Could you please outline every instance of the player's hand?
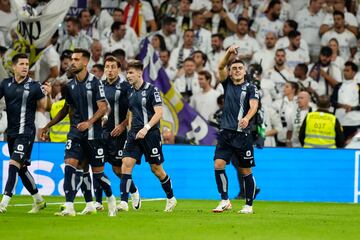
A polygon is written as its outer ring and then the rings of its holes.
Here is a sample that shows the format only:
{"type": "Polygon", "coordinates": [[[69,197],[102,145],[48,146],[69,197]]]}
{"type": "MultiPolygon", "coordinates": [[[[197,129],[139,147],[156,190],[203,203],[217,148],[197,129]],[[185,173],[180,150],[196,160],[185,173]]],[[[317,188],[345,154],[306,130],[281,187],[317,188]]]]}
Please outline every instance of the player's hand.
{"type": "Polygon", "coordinates": [[[45,141],[44,142],[49,140],[49,128],[45,127],[44,128],[40,128],[38,134],[41,141],[45,141]]]}
{"type": "Polygon", "coordinates": [[[113,130],[112,130],[110,134],[112,137],[116,137],[123,133],[124,129],[125,131],[125,126],[122,124],[117,125],[113,130]]]}
{"type": "Polygon", "coordinates": [[[318,71],[314,69],[315,70],[312,70],[309,74],[310,77],[315,80],[317,79],[319,72],[318,71]]]}
{"type": "Polygon", "coordinates": [[[90,128],[91,127],[91,123],[87,121],[83,122],[82,122],[77,125],[77,129],[82,132],[90,128]]]}
{"type": "Polygon", "coordinates": [[[239,124],[240,128],[244,129],[248,126],[249,122],[249,120],[245,117],[243,118],[239,121],[239,124]]]}
{"type": "Polygon", "coordinates": [[[108,120],[108,116],[106,115],[104,115],[101,119],[101,126],[104,127],[105,127],[106,123],[107,125],[108,120]]]}
{"type": "Polygon", "coordinates": [[[238,54],[237,50],[239,47],[239,45],[232,45],[228,48],[227,52],[228,51],[229,53],[238,54]]]}
{"type": "Polygon", "coordinates": [[[148,131],[145,127],[141,129],[136,135],[136,139],[144,139],[144,138],[146,135],[148,131]]]}
{"type": "Polygon", "coordinates": [[[49,95],[50,97],[51,91],[52,93],[52,88],[50,83],[48,82],[44,82],[42,86],[45,91],[46,91],[48,97],[49,95]]]}
{"type": "Polygon", "coordinates": [[[344,104],[343,108],[344,108],[346,113],[352,111],[352,107],[350,105],[344,104]]]}

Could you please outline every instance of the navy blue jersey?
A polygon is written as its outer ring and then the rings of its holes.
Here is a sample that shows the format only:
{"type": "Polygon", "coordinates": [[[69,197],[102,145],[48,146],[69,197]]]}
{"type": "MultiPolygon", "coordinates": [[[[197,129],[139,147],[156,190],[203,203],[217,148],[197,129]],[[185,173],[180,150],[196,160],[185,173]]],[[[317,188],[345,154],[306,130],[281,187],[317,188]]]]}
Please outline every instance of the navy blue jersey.
{"type": "Polygon", "coordinates": [[[250,99],[255,99],[259,100],[259,94],[256,86],[249,82],[245,82],[239,85],[234,84],[229,76],[223,83],[224,91],[224,106],[220,129],[225,129],[239,131],[250,132],[252,121],[250,121],[249,125],[244,129],[239,128],[239,120],[246,116],[250,108],[250,99]]]}
{"type": "MultiPolygon", "coordinates": [[[[142,86],[137,91],[135,88],[131,88],[130,94],[128,100],[129,98],[129,110],[131,111],[132,115],[131,130],[138,131],[144,127],[144,125],[148,123],[155,113],[154,108],[156,106],[162,106],[162,101],[160,93],[158,89],[150,83],[144,82],[142,86]]],[[[155,128],[159,128],[159,123],[152,127],[155,128]]]]}
{"type": "Polygon", "coordinates": [[[28,77],[23,81],[21,83],[17,83],[14,78],[11,77],[2,81],[0,85],[0,99],[4,96],[5,98],[8,124],[7,133],[9,135],[23,134],[28,135],[33,135],[35,132],[35,127],[34,122],[35,118],[35,114],[37,106],[37,101],[41,99],[45,96],[42,88],[40,83],[35,81],[28,77]]]}
{"type": "Polygon", "coordinates": [[[82,122],[89,120],[95,114],[98,109],[97,102],[100,101],[105,101],[105,95],[103,86],[101,82],[93,75],[88,73],[85,81],[78,81],[75,76],[67,85],[68,93],[66,97],[66,101],[70,106],[71,110],[70,119],[71,123],[71,127],[68,136],[70,138],[81,138],[79,139],[87,138],[88,140],[97,139],[101,138],[102,129],[101,124],[101,118],[93,124],[91,128],[83,132],[81,132],[77,129],[77,125],[82,122]]]}
{"type": "Polygon", "coordinates": [[[110,132],[119,124],[123,122],[126,118],[127,113],[128,109],[128,96],[131,89],[131,85],[127,82],[123,80],[119,78],[111,84],[104,80],[104,90],[106,98],[111,108],[111,111],[108,117],[108,121],[105,127],[105,132],[110,132]]]}

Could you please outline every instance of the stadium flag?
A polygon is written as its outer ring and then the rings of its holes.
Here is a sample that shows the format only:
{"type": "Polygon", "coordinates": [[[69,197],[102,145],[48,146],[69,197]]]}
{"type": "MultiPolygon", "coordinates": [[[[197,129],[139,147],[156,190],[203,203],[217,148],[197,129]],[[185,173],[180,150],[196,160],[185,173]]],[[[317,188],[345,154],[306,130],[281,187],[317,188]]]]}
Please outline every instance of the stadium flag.
{"type": "Polygon", "coordinates": [[[161,129],[168,128],[178,135],[185,136],[189,139],[193,140],[195,143],[205,145],[214,145],[216,141],[217,130],[208,124],[206,120],[185,102],[183,100],[182,96],[176,91],[174,86],[170,81],[165,70],[162,66],[161,60],[158,57],[154,49],[147,38],[145,38],[140,45],[139,59],[144,63],[144,71],[143,76],[144,80],[153,84],[161,91],[163,100],[164,112],[161,122],[161,129]]]}

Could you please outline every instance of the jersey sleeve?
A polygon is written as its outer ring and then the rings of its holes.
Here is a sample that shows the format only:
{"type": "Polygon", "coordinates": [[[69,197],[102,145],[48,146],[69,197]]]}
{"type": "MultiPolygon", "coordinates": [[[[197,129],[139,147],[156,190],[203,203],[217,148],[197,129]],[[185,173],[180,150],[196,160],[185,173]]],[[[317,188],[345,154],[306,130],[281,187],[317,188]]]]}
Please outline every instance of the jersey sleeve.
{"type": "Polygon", "coordinates": [[[154,87],[150,92],[149,96],[148,94],[149,99],[148,99],[152,106],[161,106],[162,104],[162,100],[160,92],[158,89],[159,88],[154,87]]]}
{"type": "Polygon", "coordinates": [[[256,86],[252,84],[250,84],[249,87],[249,99],[253,99],[260,100],[259,92],[256,86]]]}
{"type": "Polygon", "coordinates": [[[69,85],[66,85],[66,89],[67,87],[66,92],[67,94],[65,96],[65,100],[67,104],[72,105],[73,105],[73,101],[70,93],[70,89],[69,85]]]}
{"type": "Polygon", "coordinates": [[[101,81],[100,81],[96,79],[96,81],[94,78],[95,83],[96,99],[96,101],[104,101],[106,100],[105,95],[104,86],[101,81]]]}
{"type": "Polygon", "coordinates": [[[45,94],[46,92],[44,88],[41,84],[37,82],[35,85],[35,99],[38,100],[43,99],[41,98],[45,97],[45,94]]]}

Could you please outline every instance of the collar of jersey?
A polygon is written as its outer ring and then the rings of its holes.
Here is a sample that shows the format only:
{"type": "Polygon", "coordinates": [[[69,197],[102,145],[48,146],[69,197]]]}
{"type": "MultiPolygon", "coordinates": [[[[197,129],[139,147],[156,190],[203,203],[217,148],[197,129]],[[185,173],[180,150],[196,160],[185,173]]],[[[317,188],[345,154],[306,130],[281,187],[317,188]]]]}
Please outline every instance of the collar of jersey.
{"type": "Polygon", "coordinates": [[[120,76],[118,76],[116,80],[114,82],[110,84],[107,80],[106,78],[105,83],[107,85],[108,85],[112,86],[117,84],[120,83],[121,83],[120,80],[120,76]]]}
{"type": "Polygon", "coordinates": [[[12,83],[19,84],[17,85],[25,84],[27,82],[31,82],[28,80],[32,79],[28,76],[24,79],[25,80],[20,83],[18,83],[15,79],[15,77],[12,78],[12,83]]]}
{"type": "Polygon", "coordinates": [[[76,83],[84,83],[88,81],[90,73],[88,71],[85,77],[85,80],[83,81],[79,81],[76,76],[74,78],[76,83]]]}

